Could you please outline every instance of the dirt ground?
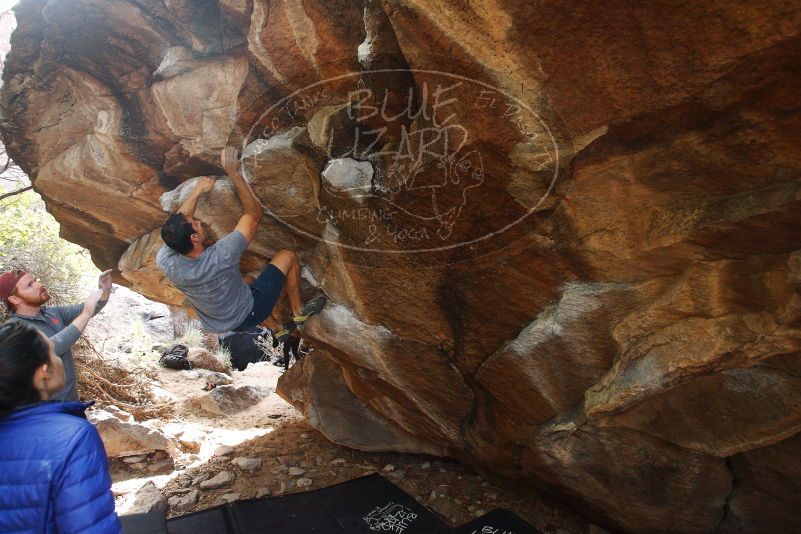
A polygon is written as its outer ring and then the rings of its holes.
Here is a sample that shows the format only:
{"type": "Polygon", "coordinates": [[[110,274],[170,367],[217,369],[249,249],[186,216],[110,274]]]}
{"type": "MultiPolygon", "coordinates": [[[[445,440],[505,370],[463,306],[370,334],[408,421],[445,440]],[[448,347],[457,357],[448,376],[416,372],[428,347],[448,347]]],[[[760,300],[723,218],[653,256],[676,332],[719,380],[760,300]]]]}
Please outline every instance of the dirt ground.
{"type": "MultiPolygon", "coordinates": [[[[202,491],[196,504],[181,510],[168,510],[168,516],[179,515],[221,504],[226,501],[284,494],[322,488],[376,472],[380,473],[427,506],[453,527],[500,506],[512,510],[545,532],[562,533],[587,532],[587,524],[578,518],[549,504],[535,494],[522,495],[497,487],[481,478],[470,469],[452,460],[412,454],[363,452],[334,444],[310,426],[300,413],[272,391],[267,397],[252,407],[231,417],[216,416],[195,408],[188,401],[179,402],[172,416],[163,422],[165,426],[180,425],[184,432],[181,438],[201,443],[198,452],[180,458],[173,473],[151,478],[167,497],[184,493],[187,477],[193,481],[189,487],[198,487],[195,482],[224,471],[232,472],[237,479],[230,486],[202,491]],[[252,471],[236,467],[231,460],[241,457],[260,459],[260,467],[252,471]]],[[[201,380],[193,378],[192,371],[173,371],[153,367],[164,390],[186,400],[203,393],[201,380]]],[[[235,384],[265,386],[273,390],[282,370],[269,363],[251,364],[245,372],[234,374],[235,384]]],[[[120,466],[113,475],[116,480],[127,480],[129,491],[134,489],[133,483],[146,481],[120,466]]]]}
{"type": "MultiPolygon", "coordinates": [[[[112,326],[96,327],[92,335],[94,345],[104,347],[103,358],[134,367],[131,371],[151,386],[157,400],[170,407],[157,413],[146,424],[176,438],[183,444],[182,451],[164,466],[165,452],[149,460],[161,460],[160,474],[151,474],[139,464],[130,464],[117,459],[111,461],[114,493],[124,499],[148,481],[153,481],[171,503],[167,511],[169,516],[180,515],[235,500],[278,495],[321,488],[373,473],[379,472],[441,517],[448,525],[457,526],[495,508],[505,508],[513,511],[546,533],[586,533],[589,525],[577,516],[554,506],[535,494],[523,494],[497,487],[456,461],[422,455],[394,453],[369,453],[336,445],[312,428],[300,413],[275,393],[275,385],[283,370],[268,362],[253,363],[243,372],[231,371],[234,386],[260,386],[266,395],[247,409],[230,416],[218,416],[198,408],[195,399],[207,393],[202,389],[209,375],[203,370],[178,371],[161,368],[154,357],[131,360],[130,347],[143,341],[116,341],[120,326],[138,309],[123,301],[109,306],[112,326]],[[202,489],[199,483],[223,472],[233,473],[235,480],[218,489],[202,489]],[[190,493],[197,495],[197,500],[175,506],[175,502],[190,493]],[[240,467],[241,458],[257,459],[249,468],[240,467]],[[126,319],[114,320],[115,313],[125,315],[126,319]]],[[[165,342],[166,330],[163,324],[147,325],[152,331],[146,341],[165,342]]],[[[143,316],[161,319],[157,309],[151,304],[143,316]]]]}

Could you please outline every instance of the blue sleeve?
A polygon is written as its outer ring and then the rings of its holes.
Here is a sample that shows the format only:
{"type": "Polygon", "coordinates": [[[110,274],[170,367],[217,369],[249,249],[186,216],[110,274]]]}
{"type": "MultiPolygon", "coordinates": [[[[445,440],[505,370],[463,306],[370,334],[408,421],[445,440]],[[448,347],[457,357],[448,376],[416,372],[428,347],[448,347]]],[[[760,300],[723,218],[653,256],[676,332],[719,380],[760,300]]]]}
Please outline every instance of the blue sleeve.
{"type": "Polygon", "coordinates": [[[213,245],[216,255],[217,253],[219,263],[224,266],[229,266],[234,265],[238,266],[242,255],[247,248],[249,244],[247,240],[242,233],[238,231],[234,231],[218,241],[213,245]]]}
{"type": "Polygon", "coordinates": [[[61,534],[121,534],[121,528],[115,509],[106,454],[98,432],[90,423],[87,422],[71,441],[62,469],[54,481],[53,493],[54,497],[54,515],[57,531],[61,534]]]}

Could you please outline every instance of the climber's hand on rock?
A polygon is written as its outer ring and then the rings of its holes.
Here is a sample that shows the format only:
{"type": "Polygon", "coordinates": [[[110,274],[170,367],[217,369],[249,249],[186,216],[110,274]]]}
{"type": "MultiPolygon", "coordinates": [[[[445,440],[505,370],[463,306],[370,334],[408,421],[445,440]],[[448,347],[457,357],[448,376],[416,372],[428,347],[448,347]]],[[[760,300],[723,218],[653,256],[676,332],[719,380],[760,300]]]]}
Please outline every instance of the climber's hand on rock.
{"type": "Polygon", "coordinates": [[[221,154],[221,164],[223,168],[228,176],[237,175],[239,172],[239,153],[237,149],[233,147],[226,147],[221,154]]]}
{"type": "Polygon", "coordinates": [[[194,189],[199,193],[206,193],[212,190],[214,185],[215,181],[212,177],[204,176],[199,179],[194,189]]]}

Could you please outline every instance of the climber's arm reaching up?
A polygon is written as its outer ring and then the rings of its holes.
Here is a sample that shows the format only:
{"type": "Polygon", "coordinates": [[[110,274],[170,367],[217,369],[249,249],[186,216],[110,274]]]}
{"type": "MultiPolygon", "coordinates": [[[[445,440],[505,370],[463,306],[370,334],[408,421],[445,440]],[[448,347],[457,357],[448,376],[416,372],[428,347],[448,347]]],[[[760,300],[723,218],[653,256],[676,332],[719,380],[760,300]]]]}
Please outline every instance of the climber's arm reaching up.
{"type": "Polygon", "coordinates": [[[193,217],[196,209],[199,197],[203,194],[206,193],[212,189],[214,185],[214,179],[210,177],[201,177],[197,182],[189,197],[185,200],[177,211],[189,218],[193,217]]]}
{"type": "Polygon", "coordinates": [[[236,226],[236,230],[243,234],[249,243],[253,240],[259,223],[263,214],[263,207],[248,183],[243,178],[239,172],[239,166],[238,153],[236,149],[232,147],[228,147],[222,152],[221,159],[222,167],[230,178],[236,189],[239,198],[243,206],[245,213],[240,219],[236,226]]]}

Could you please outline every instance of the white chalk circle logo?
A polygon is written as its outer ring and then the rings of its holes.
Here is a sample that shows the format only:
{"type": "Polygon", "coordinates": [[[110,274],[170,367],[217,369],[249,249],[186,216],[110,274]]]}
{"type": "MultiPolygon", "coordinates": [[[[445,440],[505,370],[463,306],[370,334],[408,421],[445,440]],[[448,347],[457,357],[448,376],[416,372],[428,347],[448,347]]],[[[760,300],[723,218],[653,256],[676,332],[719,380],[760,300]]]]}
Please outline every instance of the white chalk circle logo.
{"type": "MultiPolygon", "coordinates": [[[[277,145],[297,142],[298,132],[305,130],[307,148],[319,155],[323,171],[313,177],[318,204],[304,217],[282,212],[281,207],[267,204],[266,213],[297,233],[356,251],[400,254],[445,251],[473,245],[498,237],[534,214],[547,215],[558,202],[554,194],[561,175],[559,144],[549,126],[530,106],[508,92],[472,78],[438,70],[380,69],[348,73],[310,84],[281,99],[260,116],[244,140],[243,156],[258,142],[277,145]]],[[[280,180],[255,161],[250,173],[280,180]]]]}

